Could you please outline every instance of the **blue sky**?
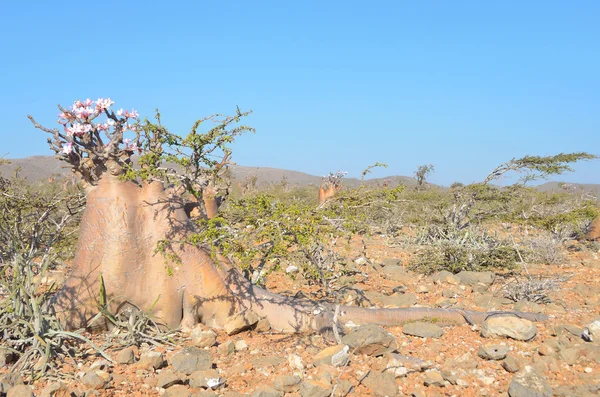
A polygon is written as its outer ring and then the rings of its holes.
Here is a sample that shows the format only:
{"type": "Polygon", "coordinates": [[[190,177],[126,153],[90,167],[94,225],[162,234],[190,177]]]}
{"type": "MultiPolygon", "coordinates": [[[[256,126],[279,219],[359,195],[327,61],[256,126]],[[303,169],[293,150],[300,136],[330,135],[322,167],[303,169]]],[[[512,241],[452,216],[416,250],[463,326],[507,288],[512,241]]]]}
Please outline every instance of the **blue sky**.
{"type": "MultiPolygon", "coordinates": [[[[430,181],[442,184],[482,180],[495,166],[514,157],[586,150],[600,155],[600,1],[430,1],[414,2],[392,1],[115,1],[59,3],[39,1],[3,2],[0,9],[0,90],[0,154],[9,158],[49,154],[44,134],[31,126],[25,115],[31,114],[47,126],[56,126],[56,104],[70,105],[75,99],[111,97],[118,107],[137,109],[143,115],[151,116],[156,107],[160,108],[164,124],[174,132],[186,133],[197,118],[216,112],[232,114],[236,106],[255,111],[248,121],[258,132],[238,139],[234,147],[234,161],[241,165],[285,168],[321,175],[340,169],[354,176],[378,160],[390,166],[372,176],[411,175],[419,165],[432,163],[436,169],[430,181]]],[[[559,179],[574,182],[600,183],[600,160],[577,165],[577,172],[559,179]]]]}

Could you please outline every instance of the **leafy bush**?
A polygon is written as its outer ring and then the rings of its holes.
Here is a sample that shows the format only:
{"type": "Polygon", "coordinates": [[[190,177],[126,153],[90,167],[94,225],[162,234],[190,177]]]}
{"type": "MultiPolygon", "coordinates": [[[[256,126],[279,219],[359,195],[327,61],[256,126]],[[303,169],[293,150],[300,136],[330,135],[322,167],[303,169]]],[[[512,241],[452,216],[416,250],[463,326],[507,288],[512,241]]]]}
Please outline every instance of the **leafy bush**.
{"type": "Polygon", "coordinates": [[[410,269],[425,274],[429,274],[445,270],[455,273],[462,271],[514,270],[519,259],[519,253],[513,245],[492,237],[485,232],[470,228],[465,230],[449,229],[444,229],[437,226],[431,226],[423,229],[416,240],[421,244],[421,248],[413,258],[409,265],[410,269]]]}

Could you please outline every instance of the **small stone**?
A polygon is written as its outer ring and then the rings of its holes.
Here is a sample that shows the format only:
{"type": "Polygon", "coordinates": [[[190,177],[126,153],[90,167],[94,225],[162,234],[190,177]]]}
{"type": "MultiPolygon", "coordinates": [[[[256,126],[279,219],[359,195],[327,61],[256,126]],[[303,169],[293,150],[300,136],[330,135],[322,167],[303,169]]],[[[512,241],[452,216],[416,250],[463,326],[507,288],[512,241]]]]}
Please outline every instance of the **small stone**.
{"type": "Polygon", "coordinates": [[[228,335],[233,335],[249,329],[256,324],[257,324],[260,319],[256,313],[250,310],[244,310],[232,316],[228,317],[225,321],[224,328],[228,335]]]}
{"type": "Polygon", "coordinates": [[[448,381],[449,383],[456,386],[459,379],[459,375],[457,371],[451,370],[443,370],[442,369],[441,374],[444,380],[448,381]]]}
{"type": "Polygon", "coordinates": [[[151,368],[155,369],[159,369],[163,367],[167,364],[162,353],[153,351],[152,351],[141,354],[139,361],[137,365],[141,368],[147,369],[151,368]]]}
{"type": "Polygon", "coordinates": [[[422,285],[420,285],[416,287],[415,292],[421,294],[430,292],[429,291],[429,290],[426,286],[422,285]]]}
{"type": "Polygon", "coordinates": [[[333,387],[333,397],[347,397],[351,392],[354,386],[353,385],[349,380],[345,379],[340,379],[333,387]]]}
{"type": "Polygon", "coordinates": [[[7,393],[5,397],[34,397],[34,394],[30,386],[21,384],[22,385],[17,385],[10,388],[7,393]]]}
{"type": "Polygon", "coordinates": [[[442,336],[443,332],[442,328],[432,323],[417,321],[418,322],[409,323],[403,326],[402,332],[407,335],[420,337],[425,338],[438,338],[442,336]]]}
{"type": "Polygon", "coordinates": [[[380,326],[374,325],[364,325],[356,328],[342,338],[342,342],[347,345],[357,353],[375,356],[381,355],[387,352],[391,352],[398,348],[398,345],[395,337],[380,326]]]}
{"type": "Polygon", "coordinates": [[[517,340],[528,341],[532,339],[536,336],[537,332],[535,324],[531,321],[514,316],[494,316],[486,319],[483,324],[481,330],[481,335],[486,338],[501,337],[507,337],[517,340]]]}
{"type": "Polygon", "coordinates": [[[111,380],[112,379],[109,373],[104,371],[98,370],[96,371],[89,371],[85,374],[81,380],[82,384],[89,388],[97,390],[102,389],[108,387],[111,380]]]}
{"type": "Polygon", "coordinates": [[[585,341],[590,342],[599,342],[600,344],[600,320],[595,320],[595,321],[591,323],[586,327],[582,333],[582,337],[585,341]]]}
{"type": "Polygon", "coordinates": [[[188,375],[193,372],[212,368],[213,361],[211,353],[208,351],[200,349],[196,347],[188,347],[173,355],[171,359],[173,370],[184,373],[188,375]]]}
{"type": "Polygon", "coordinates": [[[444,379],[441,373],[437,371],[429,371],[425,373],[424,385],[429,387],[430,386],[436,386],[441,387],[445,386],[444,379]]]}
{"type": "Polygon", "coordinates": [[[381,296],[380,300],[383,305],[390,307],[403,308],[410,307],[416,304],[418,301],[416,294],[412,293],[406,293],[398,294],[396,293],[389,296],[381,296]]]}
{"type": "Polygon", "coordinates": [[[486,345],[488,346],[483,346],[479,349],[478,354],[481,358],[488,360],[503,360],[507,355],[509,351],[508,346],[504,345],[486,345]]]}
{"type": "Polygon", "coordinates": [[[332,386],[322,381],[312,380],[306,380],[300,383],[300,393],[302,397],[329,397],[332,391],[332,386]]]}
{"type": "Polygon", "coordinates": [[[251,397],[282,397],[283,393],[277,390],[270,386],[266,385],[260,385],[262,386],[258,386],[252,394],[251,397]]]}
{"type": "Polygon", "coordinates": [[[288,364],[292,369],[302,371],[305,369],[302,359],[300,356],[294,354],[290,354],[288,357],[288,364]]]}
{"type": "Polygon", "coordinates": [[[517,372],[521,369],[521,365],[517,359],[513,356],[512,355],[508,355],[503,361],[502,363],[502,367],[508,372],[513,373],[517,372]]]}
{"type": "Polygon", "coordinates": [[[371,395],[375,396],[384,397],[392,397],[397,395],[398,391],[394,375],[390,373],[382,373],[371,371],[365,379],[361,382],[371,391],[371,395]]]}
{"type": "Polygon", "coordinates": [[[508,393],[510,397],[551,397],[553,394],[552,389],[547,380],[538,373],[530,366],[525,366],[522,370],[514,375],[509,386],[508,393]]]}
{"type": "Polygon", "coordinates": [[[66,393],[66,387],[64,383],[60,382],[50,382],[52,383],[48,383],[41,393],[41,397],[52,397],[60,390],[65,390],[66,393]]]}
{"type": "Polygon", "coordinates": [[[271,328],[269,321],[265,318],[261,318],[256,324],[254,330],[257,332],[268,332],[271,328]]]}
{"type": "Polygon", "coordinates": [[[299,268],[297,266],[293,265],[289,265],[285,270],[287,274],[294,274],[298,272],[299,270],[299,268]]]}
{"type": "Polygon", "coordinates": [[[248,349],[248,345],[246,341],[244,340],[239,340],[234,343],[235,348],[235,351],[239,351],[238,352],[247,350],[248,349]]]}
{"type": "Polygon", "coordinates": [[[195,346],[200,348],[211,347],[216,344],[216,340],[217,334],[212,330],[208,329],[203,325],[199,324],[194,327],[190,333],[190,337],[195,346]]]}
{"type": "Polygon", "coordinates": [[[115,361],[120,364],[131,364],[135,362],[135,352],[133,347],[127,347],[118,352],[115,358],[115,361]]]}
{"type": "Polygon", "coordinates": [[[275,377],[274,386],[276,390],[287,393],[291,393],[299,391],[300,387],[301,378],[297,376],[282,375],[275,377]]]}
{"type": "Polygon", "coordinates": [[[189,383],[190,387],[195,388],[204,388],[215,389],[224,384],[224,380],[220,377],[219,373],[214,369],[209,369],[202,371],[196,371],[192,373],[189,377],[189,383]]]}
{"type": "Polygon", "coordinates": [[[328,365],[332,365],[336,367],[345,365],[349,357],[348,353],[349,347],[345,345],[337,345],[326,348],[318,353],[313,359],[313,364],[316,366],[325,364],[328,365]]]}
{"type": "Polygon", "coordinates": [[[466,271],[462,271],[456,275],[459,279],[461,284],[471,286],[475,290],[482,291],[486,291],[491,285],[495,279],[495,274],[492,272],[482,272],[466,271]]]}
{"type": "Polygon", "coordinates": [[[167,369],[161,371],[158,375],[156,385],[157,387],[166,389],[176,384],[182,384],[184,383],[182,378],[176,375],[173,371],[167,369]]]}
{"type": "Polygon", "coordinates": [[[0,348],[0,366],[7,366],[15,362],[16,360],[16,356],[13,352],[8,350],[1,347],[0,348]]]}
{"type": "Polygon", "coordinates": [[[218,345],[217,350],[220,355],[229,355],[234,353],[235,351],[235,343],[232,341],[227,341],[218,345]]]}
{"type": "Polygon", "coordinates": [[[190,397],[191,393],[188,387],[183,385],[174,385],[166,390],[162,397],[190,397]]]}

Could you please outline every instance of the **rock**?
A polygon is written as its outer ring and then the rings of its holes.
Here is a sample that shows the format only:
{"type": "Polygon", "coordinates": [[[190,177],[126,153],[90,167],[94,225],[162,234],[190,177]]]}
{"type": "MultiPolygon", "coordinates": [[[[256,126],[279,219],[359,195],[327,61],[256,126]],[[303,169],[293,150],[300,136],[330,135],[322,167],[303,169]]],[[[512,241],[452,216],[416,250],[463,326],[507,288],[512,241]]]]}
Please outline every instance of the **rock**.
{"type": "Polygon", "coordinates": [[[211,352],[194,347],[188,347],[173,355],[171,359],[171,364],[174,370],[189,375],[196,371],[206,370],[212,368],[213,361],[211,352]]]}
{"type": "Polygon", "coordinates": [[[351,392],[353,388],[353,385],[349,380],[345,379],[340,379],[333,387],[333,392],[332,390],[333,397],[344,397],[348,396],[351,392]]]}
{"type": "Polygon", "coordinates": [[[431,363],[422,360],[411,356],[394,353],[389,353],[384,356],[387,360],[385,368],[385,372],[393,373],[397,379],[397,377],[402,377],[411,372],[421,372],[431,367],[431,363]]]}
{"type": "Polygon", "coordinates": [[[345,345],[337,345],[326,348],[318,353],[313,359],[313,364],[316,366],[325,364],[328,365],[332,365],[336,367],[345,365],[349,357],[348,353],[349,347],[345,345]]]}
{"type": "Polygon", "coordinates": [[[237,352],[244,351],[248,349],[248,345],[246,341],[244,340],[238,340],[234,342],[235,351],[237,352]]]}
{"type": "Polygon", "coordinates": [[[22,385],[17,385],[10,388],[7,393],[5,397],[34,397],[34,394],[30,386],[21,384],[22,385]]]}
{"type": "Polygon", "coordinates": [[[572,365],[576,363],[582,354],[581,353],[582,349],[579,347],[568,347],[570,348],[565,348],[560,350],[558,354],[559,359],[560,359],[569,365],[572,365]]]}
{"type": "Polygon", "coordinates": [[[503,360],[502,365],[503,368],[508,372],[513,373],[517,372],[521,369],[521,365],[519,361],[513,356],[511,355],[507,355],[507,357],[503,360]]]}
{"type": "Polygon", "coordinates": [[[219,345],[217,349],[218,353],[222,355],[229,355],[234,353],[235,351],[235,343],[229,340],[219,345]]]}
{"type": "Polygon", "coordinates": [[[470,286],[477,291],[486,291],[493,283],[495,279],[495,274],[492,272],[482,272],[466,271],[462,271],[456,275],[462,284],[470,286]]]}
{"type": "Polygon", "coordinates": [[[481,334],[482,336],[487,338],[500,337],[506,337],[518,340],[527,341],[531,340],[536,336],[537,332],[535,324],[531,321],[514,316],[493,316],[486,319],[482,325],[481,334]]]}
{"type": "Polygon", "coordinates": [[[398,395],[398,386],[396,385],[395,376],[390,373],[381,373],[372,371],[361,381],[371,392],[371,396],[390,397],[398,395]]]}
{"type": "Polygon", "coordinates": [[[433,276],[433,282],[437,284],[446,283],[453,285],[458,285],[460,282],[460,278],[448,271],[441,271],[433,276]]]}
{"type": "Polygon", "coordinates": [[[233,335],[249,329],[256,324],[257,324],[260,319],[257,314],[250,310],[244,310],[232,316],[228,317],[225,321],[224,328],[228,335],[233,335]]]}
{"type": "Polygon", "coordinates": [[[479,349],[478,354],[481,358],[488,360],[503,360],[507,355],[509,351],[508,346],[504,345],[486,345],[488,346],[483,346],[479,349]]]}
{"type": "Polygon", "coordinates": [[[190,333],[190,337],[195,346],[200,348],[211,347],[216,344],[216,340],[217,334],[212,330],[208,329],[203,325],[198,324],[194,327],[190,333]]]}
{"type": "Polygon", "coordinates": [[[524,301],[526,300],[521,300],[514,305],[513,310],[517,311],[526,312],[539,313],[543,313],[545,310],[544,306],[534,302],[524,301]]]}
{"type": "Polygon", "coordinates": [[[291,368],[295,370],[304,371],[305,367],[303,363],[302,358],[299,356],[294,354],[290,354],[288,357],[288,364],[291,368]]]}
{"type": "Polygon", "coordinates": [[[194,394],[192,397],[218,397],[218,394],[215,392],[211,390],[200,390],[199,392],[194,394]]]}
{"type": "Polygon", "coordinates": [[[399,294],[403,294],[407,292],[408,288],[408,287],[404,285],[401,285],[397,286],[392,289],[393,293],[399,294]]]}
{"type": "Polygon", "coordinates": [[[64,383],[60,382],[49,382],[43,390],[40,396],[41,397],[53,397],[59,390],[63,390],[67,395],[68,393],[66,390],[66,386],[64,383]]]}
{"type": "Polygon", "coordinates": [[[4,348],[0,347],[0,366],[7,366],[15,362],[16,360],[16,355],[12,352],[4,348]]]}
{"type": "Polygon", "coordinates": [[[110,374],[104,371],[100,370],[95,371],[91,370],[85,374],[81,380],[81,383],[87,387],[96,390],[107,388],[112,378],[110,374]]]}
{"type": "Polygon", "coordinates": [[[438,338],[442,336],[443,332],[442,328],[433,323],[417,321],[403,325],[402,332],[407,335],[414,336],[425,338],[438,338]]]}
{"type": "Polygon", "coordinates": [[[391,352],[398,348],[398,345],[395,337],[380,326],[374,325],[366,325],[358,327],[342,338],[342,342],[347,345],[357,353],[375,356],[381,355],[387,352],[391,352]]]}
{"type": "Polygon", "coordinates": [[[591,323],[586,327],[582,333],[582,337],[585,341],[590,342],[595,342],[600,343],[600,320],[595,320],[595,321],[591,323]]]}
{"type": "Polygon", "coordinates": [[[387,307],[394,307],[403,308],[410,307],[417,303],[418,299],[416,295],[412,293],[406,294],[398,294],[396,293],[389,296],[382,296],[379,300],[381,304],[387,307]]]}
{"type": "Polygon", "coordinates": [[[420,294],[429,293],[429,289],[424,285],[420,285],[415,288],[415,292],[420,294]]]}
{"type": "Polygon", "coordinates": [[[436,386],[441,387],[445,386],[445,382],[443,377],[441,373],[437,371],[429,371],[425,373],[424,385],[429,387],[430,386],[436,386]]]}
{"type": "Polygon", "coordinates": [[[165,369],[160,372],[157,377],[156,385],[157,387],[166,389],[176,384],[184,384],[183,379],[172,371],[168,369],[165,369]]]}
{"type": "Polygon", "coordinates": [[[135,349],[132,347],[127,347],[118,352],[115,358],[115,361],[120,364],[131,364],[135,362],[135,349]]]}
{"type": "Polygon", "coordinates": [[[163,367],[167,364],[162,353],[153,351],[149,351],[151,352],[146,352],[141,355],[139,361],[137,365],[141,368],[148,369],[148,368],[159,369],[163,367]]]}
{"type": "Polygon", "coordinates": [[[409,274],[405,268],[401,266],[395,265],[388,265],[383,267],[382,272],[385,276],[385,278],[396,282],[407,283],[412,282],[416,276],[409,274]]]}
{"type": "Polygon", "coordinates": [[[218,373],[215,369],[209,369],[202,371],[196,371],[192,373],[189,377],[189,383],[190,387],[195,388],[203,388],[216,389],[225,383],[218,373]]]}
{"type": "Polygon", "coordinates": [[[552,389],[547,380],[538,373],[530,366],[525,366],[522,370],[514,375],[509,386],[508,393],[510,397],[551,397],[553,394],[552,389]]]}
{"type": "Polygon", "coordinates": [[[297,376],[281,375],[276,377],[275,376],[274,385],[275,389],[282,392],[287,393],[291,393],[299,391],[300,387],[301,378],[297,376]]]}
{"type": "Polygon", "coordinates": [[[263,318],[259,320],[255,326],[254,330],[257,332],[268,332],[271,328],[269,321],[265,318],[263,318]]]}
{"type": "Polygon", "coordinates": [[[382,263],[383,267],[390,266],[401,266],[402,264],[402,259],[400,258],[384,258],[382,261],[382,263]]]}
{"type": "Polygon", "coordinates": [[[564,386],[558,387],[552,391],[555,397],[562,397],[585,396],[598,396],[600,393],[600,383],[592,385],[564,386]]]}
{"type": "Polygon", "coordinates": [[[258,387],[257,387],[251,396],[254,397],[282,397],[283,393],[277,390],[270,386],[266,385],[262,385],[258,387]]]}
{"type": "Polygon", "coordinates": [[[165,390],[167,391],[161,396],[164,397],[190,397],[191,393],[187,386],[181,385],[175,385],[165,390]]]}
{"type": "Polygon", "coordinates": [[[474,300],[475,305],[485,310],[495,310],[499,308],[500,308],[501,304],[498,299],[494,298],[493,294],[481,294],[483,295],[476,296],[474,300]]]}
{"type": "Polygon", "coordinates": [[[332,386],[322,381],[310,380],[306,380],[300,383],[300,393],[302,397],[329,397],[332,391],[332,386]]]}
{"type": "Polygon", "coordinates": [[[441,371],[441,374],[444,380],[448,382],[453,385],[457,385],[459,380],[459,375],[458,371],[446,369],[441,371]]]}

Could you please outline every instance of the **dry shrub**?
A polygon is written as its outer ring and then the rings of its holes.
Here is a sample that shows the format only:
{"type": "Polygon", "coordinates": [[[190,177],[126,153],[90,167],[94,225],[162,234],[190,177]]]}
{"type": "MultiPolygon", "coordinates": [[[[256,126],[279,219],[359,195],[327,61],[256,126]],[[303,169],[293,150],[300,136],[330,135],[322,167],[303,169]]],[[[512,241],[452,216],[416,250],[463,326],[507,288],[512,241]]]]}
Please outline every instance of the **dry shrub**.
{"type": "Polygon", "coordinates": [[[559,289],[561,284],[564,280],[557,277],[535,277],[529,276],[529,277],[518,279],[505,285],[503,288],[504,297],[516,302],[524,300],[537,303],[551,303],[551,299],[548,294],[559,289]]]}

